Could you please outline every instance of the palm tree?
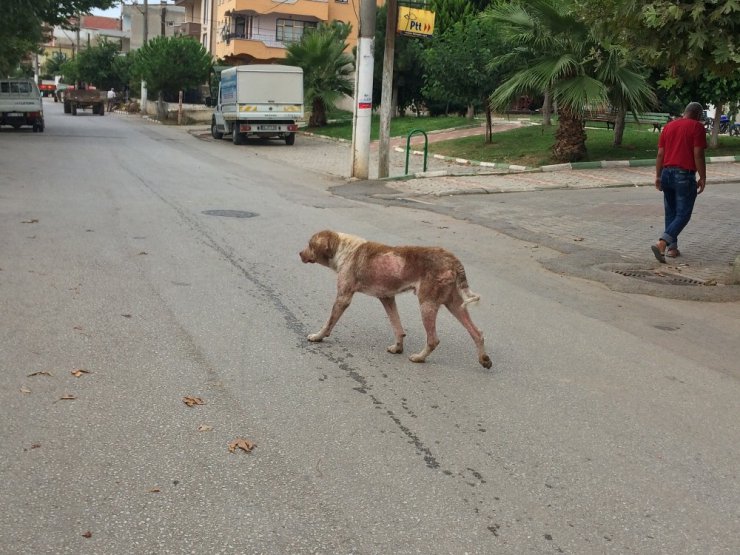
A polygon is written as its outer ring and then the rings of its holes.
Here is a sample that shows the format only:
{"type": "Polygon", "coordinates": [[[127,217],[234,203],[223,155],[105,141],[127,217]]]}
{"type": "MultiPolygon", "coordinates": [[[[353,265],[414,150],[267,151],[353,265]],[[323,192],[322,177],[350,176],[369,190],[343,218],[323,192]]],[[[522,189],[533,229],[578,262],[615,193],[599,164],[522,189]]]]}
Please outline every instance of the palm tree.
{"type": "Polygon", "coordinates": [[[497,109],[506,108],[513,99],[522,94],[551,92],[553,102],[558,106],[558,122],[553,149],[553,159],[558,162],[571,162],[584,159],[587,153],[584,126],[584,113],[588,110],[602,109],[607,106],[615,108],[622,113],[622,121],[627,110],[641,111],[654,102],[654,95],[635,60],[626,49],[600,42],[594,37],[589,28],[557,0],[530,0],[525,6],[509,4],[500,5],[489,10],[486,15],[499,24],[504,40],[511,44],[513,52],[505,57],[510,60],[513,55],[527,57],[527,66],[514,72],[511,77],[492,93],[491,102],[497,109]]]}
{"type": "Polygon", "coordinates": [[[351,95],[353,91],[353,58],[344,52],[347,46],[345,40],[349,33],[349,25],[334,23],[329,25],[321,25],[315,30],[305,33],[299,42],[287,46],[286,64],[302,67],[304,75],[304,92],[306,104],[312,108],[308,126],[317,127],[325,126],[327,122],[327,111],[332,108],[342,95],[351,95]]]}

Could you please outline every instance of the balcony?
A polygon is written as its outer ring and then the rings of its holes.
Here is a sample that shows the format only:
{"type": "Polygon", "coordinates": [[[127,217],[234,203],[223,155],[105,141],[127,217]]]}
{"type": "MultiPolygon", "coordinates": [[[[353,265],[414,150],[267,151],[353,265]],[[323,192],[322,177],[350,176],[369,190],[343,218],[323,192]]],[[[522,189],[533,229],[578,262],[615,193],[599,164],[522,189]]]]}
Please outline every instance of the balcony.
{"type": "Polygon", "coordinates": [[[201,31],[201,24],[196,22],[185,22],[179,25],[178,34],[184,36],[190,36],[195,38],[200,39],[201,31]]]}
{"type": "Polygon", "coordinates": [[[328,21],[328,0],[231,0],[231,2],[227,1],[224,6],[230,5],[230,11],[243,13],[260,15],[264,14],[281,15],[288,15],[315,18],[320,21],[328,21]]]}
{"type": "Polygon", "coordinates": [[[246,57],[258,61],[267,61],[286,58],[286,46],[290,43],[276,40],[275,32],[268,34],[251,34],[248,39],[244,34],[229,34],[224,37],[226,45],[226,52],[225,57],[246,57]]]}

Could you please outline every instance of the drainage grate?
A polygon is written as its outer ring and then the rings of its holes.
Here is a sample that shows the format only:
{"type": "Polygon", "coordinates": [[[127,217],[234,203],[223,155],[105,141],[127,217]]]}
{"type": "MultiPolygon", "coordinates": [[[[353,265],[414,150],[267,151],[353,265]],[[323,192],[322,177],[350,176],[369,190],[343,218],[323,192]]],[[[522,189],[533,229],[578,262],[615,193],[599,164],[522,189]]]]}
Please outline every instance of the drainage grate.
{"type": "Polygon", "coordinates": [[[650,282],[655,283],[670,285],[702,286],[706,284],[704,281],[677,275],[653,271],[641,270],[614,270],[613,272],[626,277],[631,277],[650,282]]]}
{"type": "Polygon", "coordinates": [[[205,215],[226,217],[239,218],[249,218],[257,216],[258,214],[252,212],[235,210],[206,210],[201,213],[205,215]]]}

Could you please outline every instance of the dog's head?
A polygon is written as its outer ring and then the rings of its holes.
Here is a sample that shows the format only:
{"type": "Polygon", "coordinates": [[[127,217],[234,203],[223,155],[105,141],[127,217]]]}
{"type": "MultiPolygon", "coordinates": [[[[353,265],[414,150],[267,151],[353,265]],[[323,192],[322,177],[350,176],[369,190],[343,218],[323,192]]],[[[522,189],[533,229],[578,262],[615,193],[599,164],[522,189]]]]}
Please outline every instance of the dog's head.
{"type": "Polygon", "coordinates": [[[299,253],[302,262],[307,263],[318,263],[325,266],[329,266],[331,260],[336,253],[339,245],[339,237],[336,232],[328,230],[324,230],[314,234],[310,239],[306,248],[299,253]]]}

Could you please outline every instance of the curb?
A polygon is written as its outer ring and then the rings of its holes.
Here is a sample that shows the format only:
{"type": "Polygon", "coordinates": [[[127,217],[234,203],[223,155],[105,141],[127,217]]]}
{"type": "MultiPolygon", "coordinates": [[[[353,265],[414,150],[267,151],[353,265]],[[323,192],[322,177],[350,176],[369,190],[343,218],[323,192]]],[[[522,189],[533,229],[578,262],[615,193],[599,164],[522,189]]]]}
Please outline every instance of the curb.
{"type": "MultiPolygon", "coordinates": [[[[580,162],[557,164],[538,167],[530,167],[478,161],[433,154],[432,157],[436,159],[465,166],[478,167],[501,170],[507,170],[511,172],[547,172],[571,170],[598,169],[604,169],[622,167],[650,167],[655,165],[655,159],[580,162]]],[[[405,179],[427,177],[453,176],[458,175],[447,170],[441,170],[433,172],[419,172],[413,175],[400,176],[386,179],[405,179]]],[[[740,162],[740,155],[706,157],[706,163],[721,163],[740,162]]],[[[425,152],[413,150],[409,152],[416,156],[423,156],[425,152]]],[[[395,152],[405,153],[407,149],[400,147],[394,147],[395,152]]]]}

